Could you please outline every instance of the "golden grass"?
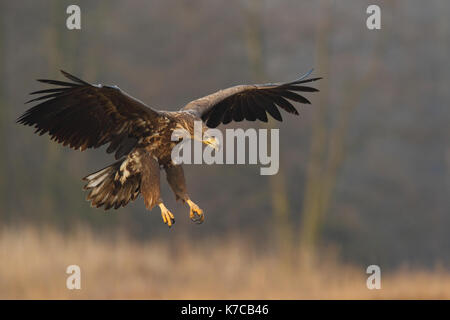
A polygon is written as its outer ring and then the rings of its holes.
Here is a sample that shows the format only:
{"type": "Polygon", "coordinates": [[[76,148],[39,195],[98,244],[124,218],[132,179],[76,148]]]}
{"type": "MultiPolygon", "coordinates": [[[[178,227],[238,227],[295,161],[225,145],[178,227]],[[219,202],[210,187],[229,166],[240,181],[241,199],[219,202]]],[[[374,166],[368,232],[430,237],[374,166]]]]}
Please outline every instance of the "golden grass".
{"type": "Polygon", "coordinates": [[[326,258],[316,262],[294,261],[293,265],[282,264],[275,254],[255,253],[247,242],[239,238],[215,239],[193,243],[180,239],[176,245],[167,244],[160,240],[138,242],[121,235],[111,239],[94,235],[91,231],[82,231],[66,236],[52,230],[42,231],[26,228],[22,229],[3,229],[0,234],[0,298],[7,299],[81,299],[289,299],[373,299],[394,298],[445,299],[450,298],[450,274],[441,270],[431,272],[407,270],[400,270],[391,274],[382,274],[382,290],[370,290],[366,288],[366,276],[364,268],[339,264],[335,258],[326,258]],[[75,263],[81,267],[82,279],[81,290],[66,290],[66,267],[75,263]]]}

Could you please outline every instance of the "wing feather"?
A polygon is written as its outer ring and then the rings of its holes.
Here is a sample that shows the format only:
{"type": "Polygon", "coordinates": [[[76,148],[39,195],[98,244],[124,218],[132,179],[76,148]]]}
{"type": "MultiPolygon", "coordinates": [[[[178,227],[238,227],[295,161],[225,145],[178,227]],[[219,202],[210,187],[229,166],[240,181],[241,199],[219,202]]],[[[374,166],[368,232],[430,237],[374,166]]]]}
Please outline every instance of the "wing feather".
{"type": "Polygon", "coordinates": [[[242,101],[240,100],[238,100],[237,104],[236,104],[234,109],[233,110],[233,120],[237,122],[243,121],[244,117],[242,110],[242,101]]]}
{"type": "Polygon", "coordinates": [[[223,90],[190,102],[181,110],[192,113],[201,118],[205,122],[207,126],[213,128],[222,123],[227,124],[233,120],[238,122],[243,120],[254,121],[257,119],[261,121],[268,122],[267,113],[273,118],[279,121],[283,120],[278,108],[295,115],[299,114],[290,101],[306,104],[312,104],[309,100],[298,92],[317,92],[320,90],[303,84],[316,81],[322,78],[315,78],[305,79],[311,72],[294,81],[285,83],[274,83],[255,85],[240,85],[223,90]]]}
{"type": "Polygon", "coordinates": [[[253,95],[255,96],[250,96],[247,98],[248,100],[253,113],[254,113],[256,117],[255,121],[257,119],[264,122],[267,122],[268,120],[266,112],[267,109],[261,104],[265,101],[262,101],[261,96],[257,95],[253,95]]]}
{"type": "Polygon", "coordinates": [[[253,101],[250,101],[251,96],[247,96],[249,97],[243,97],[241,98],[244,104],[245,112],[245,119],[249,121],[254,121],[257,119],[256,116],[256,112],[253,106],[253,101]]]}
{"type": "Polygon", "coordinates": [[[51,139],[75,149],[84,150],[88,148],[96,148],[110,142],[107,153],[115,152],[116,159],[126,155],[143,135],[150,134],[157,124],[157,119],[161,114],[157,111],[152,109],[115,86],[92,85],[62,70],[63,75],[73,82],[66,82],[57,80],[39,79],[38,81],[60,87],[35,91],[30,94],[39,96],[27,102],[40,101],[37,105],[29,109],[17,119],[18,123],[35,127],[37,133],[41,135],[48,133],[51,139]]]}

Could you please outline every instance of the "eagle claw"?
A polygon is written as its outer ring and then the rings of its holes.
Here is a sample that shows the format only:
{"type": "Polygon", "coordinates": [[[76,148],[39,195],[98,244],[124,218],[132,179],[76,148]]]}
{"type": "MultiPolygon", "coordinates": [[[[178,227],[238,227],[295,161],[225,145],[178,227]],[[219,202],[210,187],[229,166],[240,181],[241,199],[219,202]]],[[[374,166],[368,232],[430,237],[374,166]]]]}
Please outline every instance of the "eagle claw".
{"type": "Polygon", "coordinates": [[[175,224],[175,220],[174,215],[164,206],[165,205],[161,203],[159,204],[161,211],[161,215],[164,223],[168,225],[168,226],[170,229],[172,225],[175,224]]]}
{"type": "Polygon", "coordinates": [[[202,213],[199,214],[198,212],[194,211],[191,210],[190,217],[191,220],[196,223],[199,224],[203,223],[204,219],[204,214],[202,213]]]}
{"type": "Polygon", "coordinates": [[[202,209],[201,209],[194,203],[190,200],[188,200],[188,204],[190,207],[190,217],[191,221],[196,222],[194,223],[200,224],[204,222],[204,214],[202,209]]]}

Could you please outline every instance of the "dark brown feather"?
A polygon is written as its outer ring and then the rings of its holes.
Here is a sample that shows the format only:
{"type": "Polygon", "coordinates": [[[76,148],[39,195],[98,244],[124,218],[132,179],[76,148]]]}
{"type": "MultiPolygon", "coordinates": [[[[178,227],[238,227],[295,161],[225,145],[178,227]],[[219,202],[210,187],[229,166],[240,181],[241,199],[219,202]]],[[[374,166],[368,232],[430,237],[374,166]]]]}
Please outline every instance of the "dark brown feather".
{"type": "Polygon", "coordinates": [[[233,110],[233,120],[237,122],[239,122],[243,120],[244,118],[242,110],[242,100],[239,99],[233,110]]]}
{"type": "Polygon", "coordinates": [[[243,96],[241,98],[244,105],[244,110],[245,119],[249,121],[254,121],[258,118],[256,118],[256,113],[255,108],[257,107],[254,107],[253,101],[249,101],[250,97],[247,97],[243,96]]]}
{"type": "Polygon", "coordinates": [[[241,121],[245,119],[249,121],[253,121],[257,119],[261,121],[267,122],[267,117],[266,112],[270,114],[275,120],[282,121],[282,117],[278,109],[280,108],[291,114],[298,115],[298,112],[289,100],[305,104],[311,103],[308,99],[297,92],[315,92],[320,91],[315,88],[299,84],[309,83],[316,81],[322,78],[311,78],[306,80],[304,76],[291,82],[283,83],[273,83],[258,85],[242,85],[236,86],[223,90],[193,101],[187,104],[182,110],[190,112],[203,120],[207,126],[212,128],[217,127],[220,123],[227,124],[232,121],[241,121]]]}
{"type": "MultiPolygon", "coordinates": [[[[260,101],[262,108],[263,108],[275,119],[279,121],[282,121],[282,118],[280,113],[277,108],[271,100],[264,95],[258,92],[257,91],[258,98],[260,101]]],[[[267,118],[266,116],[266,120],[267,122],[267,118]]]]}
{"type": "Polygon", "coordinates": [[[150,108],[138,100],[130,96],[116,87],[97,85],[92,85],[66,72],[62,71],[65,77],[74,82],[66,82],[55,80],[41,79],[37,81],[64,87],[47,89],[33,92],[32,94],[44,94],[28,102],[46,100],[30,108],[16,121],[25,125],[34,126],[39,134],[49,133],[51,139],[75,149],[97,148],[109,142],[108,152],[116,152],[116,158],[120,158],[132,150],[139,139],[146,135],[150,135],[157,126],[160,113],[150,108]]]}

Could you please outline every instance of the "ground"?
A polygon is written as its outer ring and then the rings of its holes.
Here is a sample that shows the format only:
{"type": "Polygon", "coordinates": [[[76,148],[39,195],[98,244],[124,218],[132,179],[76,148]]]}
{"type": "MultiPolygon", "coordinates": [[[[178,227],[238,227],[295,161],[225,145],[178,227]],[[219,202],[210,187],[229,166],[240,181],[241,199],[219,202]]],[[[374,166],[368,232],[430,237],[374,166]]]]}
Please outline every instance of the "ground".
{"type": "Polygon", "coordinates": [[[22,298],[27,299],[41,298],[72,299],[88,298],[161,299],[331,299],[335,298],[378,299],[389,298],[450,299],[450,274],[438,269],[425,271],[401,269],[393,273],[382,273],[382,290],[367,290],[366,285],[367,276],[363,267],[342,264],[331,256],[317,263],[304,263],[297,261],[288,266],[274,253],[258,254],[252,250],[250,243],[238,237],[231,237],[226,241],[219,239],[191,242],[180,239],[173,244],[158,240],[143,243],[134,241],[122,235],[112,238],[103,238],[85,230],[66,236],[51,230],[39,231],[32,229],[3,229],[0,233],[0,299],[22,298]],[[81,290],[67,290],[66,285],[66,267],[77,263],[81,269],[81,290]]]}

